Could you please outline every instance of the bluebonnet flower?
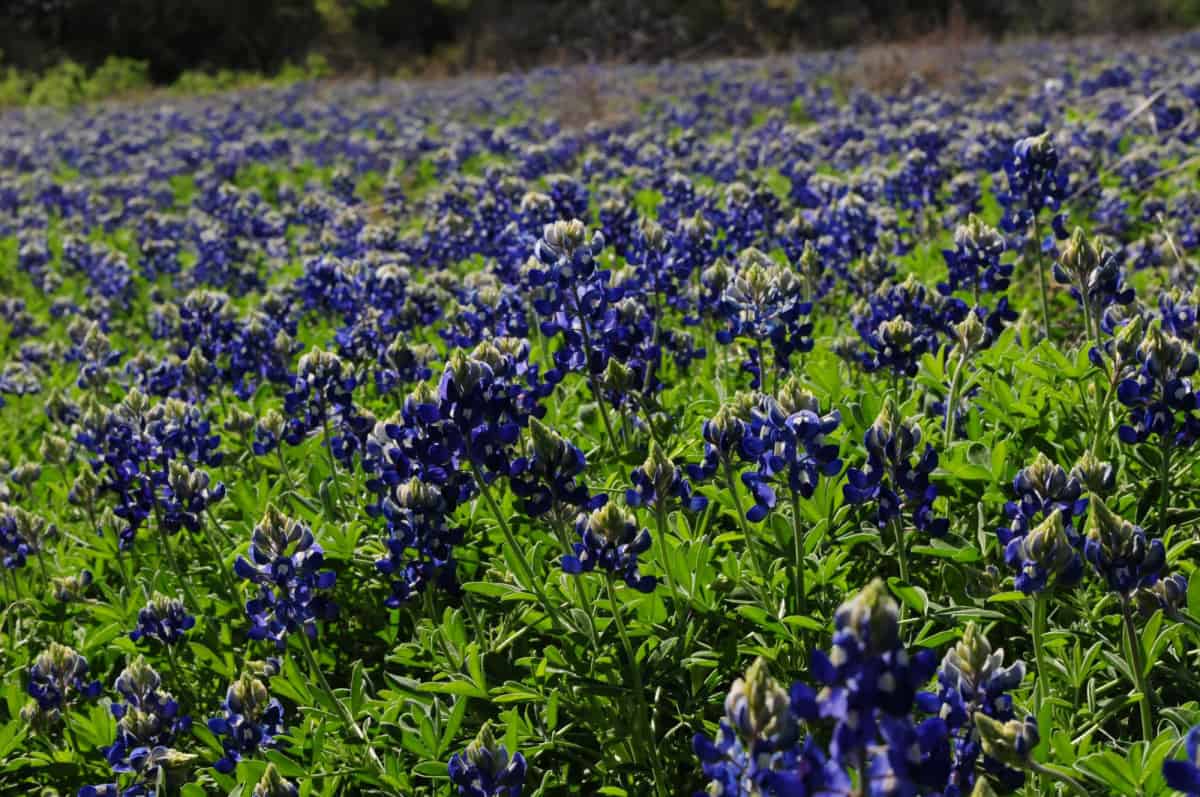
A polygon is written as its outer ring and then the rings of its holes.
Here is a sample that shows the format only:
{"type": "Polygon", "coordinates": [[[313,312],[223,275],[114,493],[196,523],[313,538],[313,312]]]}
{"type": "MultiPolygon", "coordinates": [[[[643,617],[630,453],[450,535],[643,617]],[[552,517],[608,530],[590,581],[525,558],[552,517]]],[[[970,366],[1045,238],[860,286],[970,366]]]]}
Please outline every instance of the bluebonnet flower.
{"type": "Polygon", "coordinates": [[[763,348],[769,345],[774,356],[773,366],[776,370],[787,371],[794,352],[806,352],[812,349],[812,323],[806,319],[811,311],[811,302],[804,301],[800,277],[793,269],[781,266],[757,249],[748,249],[740,255],[736,272],[723,293],[716,310],[729,326],[717,334],[718,342],[728,343],[739,337],[750,341],[749,356],[741,368],[752,375],[751,387],[758,390],[763,380],[762,364],[763,348]]]}
{"type": "MultiPolygon", "coordinates": [[[[944,797],[968,797],[978,777],[977,768],[983,750],[974,719],[975,713],[982,713],[1000,722],[1006,722],[1014,718],[1013,703],[1010,692],[1020,686],[1025,674],[1024,662],[1018,661],[1003,667],[1004,651],[993,649],[974,623],[969,623],[958,643],[946,653],[937,674],[939,690],[935,693],[921,693],[916,701],[922,709],[943,719],[951,732],[953,748],[953,764],[944,797]]],[[[985,756],[982,764],[984,771],[1001,782],[1008,789],[1017,789],[1024,781],[1023,773],[985,756]]]]}
{"type": "Polygon", "coordinates": [[[456,788],[458,794],[468,797],[520,797],[523,790],[527,767],[525,759],[519,751],[510,755],[505,746],[496,741],[489,723],[485,722],[475,739],[467,747],[463,753],[453,755],[447,765],[451,782],[456,788]]]}
{"type": "Polygon", "coordinates": [[[1190,729],[1185,738],[1185,759],[1169,759],[1164,761],[1162,767],[1163,777],[1169,787],[1176,790],[1189,797],[1195,797],[1200,796],[1200,724],[1190,729]]]}
{"type": "Polygon", "coordinates": [[[1015,769],[1029,769],[1033,752],[1040,742],[1040,736],[1035,718],[1031,714],[1022,719],[999,720],[982,712],[975,712],[974,720],[981,747],[985,755],[1006,766],[1015,769]]]}
{"type": "MultiPolygon", "coordinates": [[[[937,663],[933,652],[925,649],[910,654],[900,640],[898,607],[888,594],[882,581],[876,578],[856,596],[842,604],[836,612],[832,652],[814,651],[811,665],[813,676],[823,687],[816,696],[819,716],[835,720],[830,752],[834,759],[849,767],[865,764],[868,747],[874,745],[882,718],[903,719],[909,716],[918,690],[933,674],[937,663]]],[[[931,725],[919,730],[921,736],[945,735],[945,730],[931,725]]]]}
{"type": "Polygon", "coordinates": [[[26,689],[33,701],[21,711],[22,718],[38,727],[49,727],[57,723],[63,711],[69,709],[81,700],[90,700],[99,696],[101,687],[99,681],[87,681],[88,664],[86,659],[71,648],[57,643],[51,643],[34,661],[28,670],[28,683],[26,689]]]}
{"type": "Polygon", "coordinates": [[[545,411],[539,401],[553,386],[539,382],[537,366],[529,363],[529,342],[500,337],[494,342],[482,342],[469,356],[458,349],[449,358],[439,383],[437,417],[455,430],[456,448],[466,462],[478,468],[486,482],[511,472],[514,447],[522,428],[527,426],[531,417],[540,417],[545,411]]]}
{"type": "Polygon", "coordinates": [[[1174,336],[1195,344],[1197,336],[1197,321],[1200,316],[1200,288],[1196,288],[1189,294],[1185,294],[1177,289],[1166,290],[1159,294],[1158,302],[1159,312],[1163,330],[1174,336]]]}
{"type": "Polygon", "coordinates": [[[1116,487],[1115,470],[1111,463],[1099,460],[1089,449],[1083,453],[1072,468],[1070,477],[1079,482],[1084,489],[1097,496],[1106,496],[1111,494],[1116,487]]]}
{"type": "Polygon", "coordinates": [[[1017,572],[1014,587],[1026,594],[1038,594],[1052,586],[1070,587],[1077,583],[1082,575],[1082,559],[1065,532],[1062,511],[1055,508],[1040,524],[1024,535],[1012,537],[1005,547],[1005,562],[1017,572]]]}
{"type": "Polygon", "coordinates": [[[1158,579],[1167,561],[1163,541],[1149,538],[1142,529],[1112,512],[1102,500],[1093,499],[1092,511],[1083,547],[1084,556],[1096,572],[1105,582],[1109,590],[1127,600],[1138,588],[1152,586],[1158,579]]]}
{"type": "Polygon", "coordinates": [[[913,421],[899,419],[894,404],[889,400],[864,436],[868,457],[863,468],[852,467],[847,472],[848,481],[844,488],[845,501],[852,504],[875,503],[875,522],[882,529],[894,521],[901,522],[906,512],[916,528],[934,537],[943,536],[948,530],[948,519],[934,517],[932,505],[937,496],[937,488],[928,480],[939,459],[932,446],[928,443],[921,449],[922,432],[913,421]]]}
{"type": "Polygon", "coordinates": [[[1016,500],[1005,503],[1005,515],[1010,518],[1010,526],[997,528],[999,543],[1006,546],[1013,540],[1027,534],[1031,528],[1057,509],[1069,540],[1079,545],[1080,531],[1075,528],[1076,519],[1085,516],[1089,500],[1084,496],[1080,479],[1052,461],[1043,453],[1039,452],[1033,463],[1019,471],[1014,478],[1012,487],[1016,500]]]}
{"type": "Polygon", "coordinates": [[[581,450],[533,417],[529,421],[530,438],[523,455],[513,460],[510,467],[510,485],[514,493],[521,501],[523,511],[531,517],[539,517],[554,508],[574,507],[588,512],[603,506],[605,495],[592,496],[579,478],[586,468],[586,458],[581,450]]]}
{"type": "Polygon", "coordinates": [[[758,522],[775,504],[775,493],[768,483],[780,477],[790,491],[801,497],[812,497],[821,476],[833,476],[841,472],[842,462],[838,455],[838,446],[827,442],[826,435],[834,431],[840,423],[840,415],[837,411],[821,414],[818,400],[793,377],[780,386],[777,398],[763,397],[759,408],[754,411],[752,425],[765,446],[758,458],[758,469],[743,475],[744,480],[755,499],[755,507],[747,512],[747,519],[758,522]]]}
{"type": "Polygon", "coordinates": [[[945,296],[959,290],[990,293],[1004,291],[1008,288],[1013,268],[1012,263],[1002,264],[999,259],[1006,249],[1006,243],[999,231],[989,226],[972,213],[966,224],[958,226],[954,234],[955,249],[942,251],[948,268],[947,282],[937,284],[938,290],[945,296]]]}
{"type": "Polygon", "coordinates": [[[860,363],[869,373],[885,368],[900,376],[914,376],[918,370],[920,358],[927,353],[934,353],[940,348],[943,338],[953,334],[953,326],[964,319],[969,311],[964,301],[930,291],[910,274],[902,283],[881,285],[864,304],[860,304],[853,313],[853,326],[869,349],[860,354],[860,363]]]}
{"type": "MultiPolygon", "coordinates": [[[[1001,192],[998,197],[1006,210],[1001,226],[1008,232],[1024,231],[1034,224],[1039,214],[1044,208],[1057,209],[1065,195],[1068,179],[1066,172],[1060,172],[1058,153],[1048,131],[1038,135],[1021,139],[1013,146],[1012,155],[1003,165],[1007,179],[1007,191],[1001,192]]],[[[1055,228],[1062,227],[1061,214],[1054,219],[1055,228]]]]}
{"type": "Polygon", "coordinates": [[[219,772],[228,773],[233,771],[238,761],[261,750],[276,746],[275,736],[284,732],[284,709],[278,700],[271,696],[262,681],[248,674],[244,674],[229,686],[223,705],[225,716],[209,719],[207,725],[210,731],[220,739],[225,754],[212,765],[219,772]]]}
{"type": "Polygon", "coordinates": [[[195,624],[195,617],[188,614],[182,601],[168,597],[156,592],[139,612],[137,626],[128,636],[135,642],[144,638],[162,645],[172,645],[182,640],[184,636],[195,624]]]}
{"type": "Polygon", "coordinates": [[[1164,447],[1191,445],[1200,435],[1200,403],[1191,383],[1200,361],[1187,343],[1164,332],[1158,324],[1152,323],[1137,346],[1134,354],[1136,361],[1132,374],[1123,378],[1117,387],[1117,399],[1129,409],[1129,422],[1117,429],[1121,441],[1130,444],[1143,442],[1153,435],[1157,435],[1164,447]]]}
{"type": "Polygon", "coordinates": [[[43,544],[43,537],[47,531],[47,522],[43,518],[20,507],[0,503],[0,553],[4,567],[12,571],[25,566],[29,556],[38,552],[43,544]]]}
{"type": "Polygon", "coordinates": [[[381,502],[381,511],[387,522],[388,537],[385,542],[388,552],[387,557],[376,561],[376,567],[383,575],[392,577],[391,594],[385,603],[392,608],[398,607],[431,584],[436,584],[444,590],[454,592],[457,588],[454,547],[462,542],[463,530],[450,523],[451,508],[442,491],[435,485],[415,477],[396,486],[381,502]]]}
{"type": "Polygon", "coordinates": [[[598,565],[610,574],[621,577],[629,587],[645,593],[653,591],[657,582],[654,576],[641,575],[638,570],[638,556],[650,548],[651,536],[647,529],[638,529],[635,517],[615,503],[611,502],[587,515],[581,515],[575,527],[581,541],[574,544],[574,555],[563,556],[562,563],[564,572],[574,575],[595,570],[598,565]]]}
{"type": "Polygon", "coordinates": [[[167,483],[160,488],[161,523],[168,533],[176,533],[183,527],[192,532],[198,531],[202,522],[202,515],[209,507],[222,499],[226,493],[223,482],[210,487],[211,481],[207,472],[199,469],[193,469],[187,464],[178,460],[171,460],[168,467],[167,483]]]}
{"type": "Polygon", "coordinates": [[[346,463],[357,448],[355,436],[351,432],[356,415],[352,395],[357,380],[348,373],[342,361],[335,353],[315,348],[300,359],[290,392],[285,395],[284,413],[288,418],[287,430],[284,437],[290,445],[299,445],[312,430],[322,430],[325,434],[325,443],[334,456],[346,463]],[[337,434],[329,425],[338,424],[337,434]]]}
{"type": "MultiPolygon", "coordinates": [[[[1067,242],[1062,248],[1053,270],[1056,280],[1070,286],[1070,295],[1083,307],[1087,334],[1098,338],[1106,312],[1111,305],[1128,305],[1134,300],[1134,291],[1126,285],[1116,255],[1094,239],[1088,239],[1082,228],[1076,228],[1067,242]]],[[[1106,326],[1111,327],[1111,319],[1106,326]]]]}
{"type": "Polygon", "coordinates": [[[1168,617],[1174,619],[1179,617],[1181,611],[1186,605],[1188,589],[1188,579],[1179,573],[1175,573],[1156,580],[1148,586],[1139,587],[1133,596],[1133,601],[1143,616],[1149,617],[1160,610],[1168,617]]]}
{"type": "Polygon", "coordinates": [[[252,797],[299,797],[299,790],[296,785],[280,776],[277,769],[273,763],[268,763],[263,775],[253,789],[252,797]]]}
{"type": "Polygon", "coordinates": [[[91,570],[83,569],[77,574],[58,577],[52,579],[55,599],[62,603],[73,603],[81,600],[90,586],[93,582],[94,577],[91,570]]]}
{"type": "Polygon", "coordinates": [[[138,655],[117,678],[116,689],[123,701],[111,703],[111,710],[117,721],[116,739],[112,745],[101,748],[116,778],[126,780],[126,786],[121,788],[116,784],[80,789],[80,797],[118,794],[122,797],[155,797],[158,782],[163,779],[169,784],[175,781],[174,773],[188,765],[196,757],[176,751],[172,746],[179,736],[190,728],[190,717],[179,714],[179,706],[172,695],[162,690],[160,677],[142,657],[138,655]]]}
{"type": "Polygon", "coordinates": [[[704,794],[728,797],[759,795],[778,797],[802,797],[850,793],[851,781],[844,769],[836,762],[827,757],[811,737],[800,743],[798,721],[815,719],[816,706],[811,690],[801,684],[794,685],[790,694],[768,674],[765,662],[760,658],[732,686],[725,700],[725,715],[713,740],[701,733],[694,735],[693,746],[709,784],[704,794]]]}
{"type": "Polygon", "coordinates": [[[287,517],[271,505],[253,531],[249,560],[239,555],[233,568],[239,577],[258,585],[258,596],[246,602],[246,611],[251,623],[249,638],[257,640],[272,639],[280,650],[286,647],[286,635],[300,629],[314,640],[317,635],[317,620],[334,618],[337,613],[337,605],[316,591],[332,589],[335,581],[335,572],[319,569],[324,561],[323,552],[306,525],[287,517]]]}
{"type": "Polygon", "coordinates": [[[258,421],[255,426],[252,447],[253,452],[258,456],[266,455],[277,450],[285,429],[287,422],[283,415],[278,410],[272,409],[266,412],[258,421]]]}
{"type": "Polygon", "coordinates": [[[729,401],[722,405],[711,419],[705,421],[702,428],[702,434],[705,441],[704,458],[701,463],[687,465],[687,471],[693,481],[709,480],[722,466],[730,469],[739,461],[751,463],[757,462],[765,447],[764,441],[753,433],[752,423],[754,411],[761,401],[761,393],[738,393],[729,401]]]}
{"type": "Polygon", "coordinates": [[[634,485],[625,492],[626,503],[633,508],[644,506],[663,511],[667,502],[673,498],[679,501],[682,507],[693,512],[702,511],[707,505],[707,498],[692,491],[691,483],[683,476],[682,470],[669,459],[656,442],[651,441],[647,461],[631,472],[630,481],[634,485]]]}

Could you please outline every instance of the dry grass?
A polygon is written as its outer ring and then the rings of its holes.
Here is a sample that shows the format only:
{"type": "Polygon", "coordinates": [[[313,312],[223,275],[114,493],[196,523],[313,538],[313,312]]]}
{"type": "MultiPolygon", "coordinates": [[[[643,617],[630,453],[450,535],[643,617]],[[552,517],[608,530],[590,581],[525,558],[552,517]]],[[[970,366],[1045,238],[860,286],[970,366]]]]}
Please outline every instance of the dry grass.
{"type": "Polygon", "coordinates": [[[835,77],[845,87],[885,93],[899,91],[914,77],[933,87],[951,86],[964,75],[964,69],[971,61],[971,51],[986,40],[969,22],[957,2],[952,8],[946,24],[936,29],[917,34],[902,35],[890,41],[869,41],[857,49],[854,64],[835,77]]]}

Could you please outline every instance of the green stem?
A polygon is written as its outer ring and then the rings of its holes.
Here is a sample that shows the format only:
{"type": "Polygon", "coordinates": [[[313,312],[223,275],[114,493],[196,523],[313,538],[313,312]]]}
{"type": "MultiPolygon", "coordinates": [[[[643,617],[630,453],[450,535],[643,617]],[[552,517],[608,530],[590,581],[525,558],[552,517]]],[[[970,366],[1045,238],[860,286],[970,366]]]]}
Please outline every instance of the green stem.
{"type": "Polygon", "coordinates": [[[1139,703],[1139,715],[1143,739],[1148,743],[1153,740],[1153,726],[1150,701],[1151,697],[1145,677],[1145,663],[1143,658],[1141,644],[1133,618],[1129,601],[1123,599],[1122,608],[1125,634],[1129,658],[1128,663],[1132,672],[1135,687],[1142,694],[1139,703]]]}
{"type": "Polygon", "coordinates": [[[722,463],[725,477],[735,505],[739,527],[745,539],[746,545],[754,560],[764,583],[769,583],[768,571],[756,542],[747,525],[744,511],[733,470],[732,465],[728,457],[722,456],[722,463]]]}
{"type": "Polygon", "coordinates": [[[1102,438],[1107,437],[1104,433],[1105,425],[1108,418],[1108,407],[1115,390],[1115,382],[1110,379],[1109,384],[1099,408],[1096,419],[1091,449],[1092,455],[1102,459],[1103,453],[1102,446],[1106,441],[1102,438]]]}
{"type": "Polygon", "coordinates": [[[171,545],[169,535],[163,526],[160,517],[156,522],[160,535],[160,540],[166,557],[171,567],[177,575],[189,607],[194,611],[198,611],[200,606],[191,590],[189,583],[171,545]]]}
{"type": "Polygon", "coordinates": [[[349,709],[335,694],[320,665],[313,650],[306,631],[302,627],[299,632],[293,635],[300,639],[302,650],[311,674],[318,682],[321,688],[336,707],[344,722],[352,731],[357,740],[367,746],[369,758],[381,773],[384,769],[382,763],[373,747],[369,743],[367,738],[361,727],[356,721],[349,709]]]}
{"type": "Polygon", "coordinates": [[[889,522],[894,535],[897,553],[897,559],[900,572],[900,578],[906,584],[910,584],[907,556],[906,541],[902,522],[897,518],[889,522]]]}
{"type": "MultiPolygon", "coordinates": [[[[653,730],[651,726],[649,709],[645,697],[644,684],[639,664],[624,623],[613,585],[614,577],[611,573],[605,573],[605,586],[615,624],[625,652],[631,676],[634,682],[635,698],[639,715],[638,724],[644,726],[646,734],[642,741],[648,743],[650,761],[655,782],[655,793],[665,794],[666,781],[662,773],[658,752],[658,746],[653,736],[653,730]]],[[[639,743],[638,748],[642,749],[643,745],[639,743]]]]}
{"type": "Polygon", "coordinates": [[[945,442],[947,446],[953,441],[955,430],[955,420],[961,376],[966,360],[966,355],[961,353],[952,376],[948,394],[946,409],[944,416],[944,430],[945,442]]]}
{"type": "Polygon", "coordinates": [[[1032,629],[1037,677],[1037,681],[1035,685],[1035,701],[1039,709],[1045,697],[1048,684],[1043,639],[1047,617],[1047,603],[1044,595],[1039,593],[1032,597],[1032,629]]]}
{"type": "Polygon", "coordinates": [[[1170,530],[1168,526],[1167,516],[1169,500],[1170,484],[1170,470],[1172,447],[1169,437],[1160,438],[1161,446],[1160,490],[1158,518],[1159,532],[1164,541],[1164,546],[1170,547],[1170,530]]]}
{"type": "MultiPolygon", "coordinates": [[[[677,587],[667,555],[667,513],[664,498],[656,496],[655,504],[656,529],[658,536],[659,548],[662,553],[662,565],[673,604],[679,601],[681,597],[677,587]]],[[[675,608],[678,621],[682,613],[677,605],[675,608]]]]}
{"type": "Polygon", "coordinates": [[[1083,797],[1089,797],[1090,793],[1083,785],[1073,778],[1066,774],[1044,766],[1031,759],[1028,763],[1032,771],[1044,777],[1060,782],[1064,784],[1073,791],[1083,797]]]}
{"type": "Polygon", "coordinates": [[[282,441],[279,441],[276,447],[277,458],[283,474],[289,486],[290,490],[294,493],[298,492],[298,488],[296,484],[284,457],[282,446],[282,441]]]}
{"type": "Polygon", "coordinates": [[[332,447],[332,442],[327,414],[324,413],[323,407],[323,419],[324,447],[328,456],[330,468],[330,479],[332,484],[335,513],[340,516],[343,502],[340,484],[338,480],[338,475],[336,461],[332,447]]]}
{"type": "Polygon", "coordinates": [[[35,551],[46,592],[50,592],[50,579],[47,567],[45,563],[44,553],[42,549],[42,540],[36,540],[36,547],[35,551]]]}
{"type": "Polygon", "coordinates": [[[537,580],[523,550],[518,544],[495,499],[488,484],[484,480],[476,464],[472,462],[471,467],[473,475],[483,497],[501,530],[506,542],[512,553],[514,563],[518,570],[518,577],[526,582],[534,592],[546,614],[560,630],[567,631],[557,610],[548,599],[541,585],[537,580]]]}
{"type": "Polygon", "coordinates": [[[232,577],[232,571],[225,566],[221,549],[210,529],[210,523],[215,524],[215,520],[209,511],[207,518],[208,522],[201,521],[200,524],[203,535],[215,558],[217,570],[219,571],[221,580],[231,600],[237,605],[237,589],[232,577]]]}
{"type": "Polygon", "coordinates": [[[1049,325],[1048,294],[1044,259],[1042,255],[1040,225],[1035,217],[1033,225],[1034,238],[1032,242],[1033,252],[1035,253],[1041,304],[1041,308],[1043,327],[1043,338],[1050,339],[1049,325]]]}
{"type": "Polygon", "coordinates": [[[593,351],[590,338],[590,326],[582,309],[578,296],[573,290],[571,294],[576,313],[579,318],[583,332],[582,336],[584,345],[589,386],[596,402],[611,446],[614,453],[618,453],[622,450],[617,441],[608,413],[607,407],[592,370],[593,351]]]}
{"type": "Polygon", "coordinates": [[[801,528],[800,511],[800,498],[797,492],[792,491],[792,517],[795,566],[794,585],[797,608],[801,616],[807,616],[807,599],[805,585],[805,562],[804,535],[801,528]]]}

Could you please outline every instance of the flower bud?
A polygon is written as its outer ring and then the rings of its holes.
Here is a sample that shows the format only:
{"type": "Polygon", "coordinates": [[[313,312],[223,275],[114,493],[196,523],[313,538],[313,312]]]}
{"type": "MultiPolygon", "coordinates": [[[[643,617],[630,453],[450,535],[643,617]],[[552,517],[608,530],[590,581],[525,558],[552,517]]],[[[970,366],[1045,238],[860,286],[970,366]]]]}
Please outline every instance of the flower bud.
{"type": "Polygon", "coordinates": [[[1070,475],[1084,485],[1089,491],[1098,495],[1106,495],[1112,492],[1115,486],[1115,475],[1113,466],[1109,463],[1098,460],[1090,451],[1085,451],[1073,467],[1070,475]]]}
{"type": "Polygon", "coordinates": [[[737,729],[745,740],[785,738],[791,738],[795,732],[795,721],[791,714],[789,693],[769,674],[766,661],[759,656],[746,671],[745,678],[739,678],[733,684],[725,700],[726,717],[731,726],[737,729]]]}
{"type": "Polygon", "coordinates": [[[870,652],[878,654],[894,649],[899,642],[899,607],[888,593],[883,581],[877,577],[852,598],[843,603],[836,612],[835,621],[839,629],[859,637],[870,652]]]}
{"type": "Polygon", "coordinates": [[[1014,719],[1007,722],[1000,722],[980,711],[974,714],[975,725],[979,734],[981,746],[985,754],[1009,766],[1020,769],[1028,767],[1032,751],[1038,744],[1040,739],[1035,719],[1031,714],[1023,721],[1014,719]]]}

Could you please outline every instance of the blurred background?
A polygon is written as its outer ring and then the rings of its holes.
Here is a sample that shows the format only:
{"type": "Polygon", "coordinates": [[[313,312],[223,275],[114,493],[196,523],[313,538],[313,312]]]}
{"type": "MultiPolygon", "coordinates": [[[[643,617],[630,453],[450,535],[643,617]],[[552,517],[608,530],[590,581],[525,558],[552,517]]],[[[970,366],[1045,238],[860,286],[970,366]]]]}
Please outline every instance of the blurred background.
{"type": "Polygon", "coordinates": [[[35,77],[67,65],[88,76],[110,63],[108,82],[139,81],[155,86],[223,72],[272,75],[289,68],[315,74],[445,74],[516,69],[540,64],[615,61],[652,61],[901,41],[936,42],[1042,34],[1122,33],[1189,27],[1200,23],[1200,0],[983,0],[974,3],[937,0],[585,0],[0,0],[0,73],[24,82],[27,95],[35,77]]]}

